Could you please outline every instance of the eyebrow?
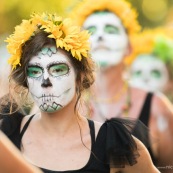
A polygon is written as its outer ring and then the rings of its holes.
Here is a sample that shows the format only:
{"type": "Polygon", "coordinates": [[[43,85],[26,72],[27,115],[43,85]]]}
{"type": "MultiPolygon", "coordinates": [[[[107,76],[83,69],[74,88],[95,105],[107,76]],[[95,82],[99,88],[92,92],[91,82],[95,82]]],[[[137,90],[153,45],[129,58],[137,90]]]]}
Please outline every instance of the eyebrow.
{"type": "Polygon", "coordinates": [[[28,67],[34,66],[41,67],[43,66],[39,65],[41,64],[36,62],[34,63],[28,63],[28,67]]]}
{"type": "Polygon", "coordinates": [[[108,24],[107,22],[105,26],[112,26],[117,28],[121,28],[119,27],[121,26],[113,24],[108,22],[108,24]]]}
{"type": "Polygon", "coordinates": [[[62,64],[66,64],[69,68],[70,64],[69,66],[68,62],[64,61],[53,61],[55,62],[50,62],[47,66],[47,68],[49,68],[54,65],[62,64]]]}
{"type": "MultiPolygon", "coordinates": [[[[58,64],[66,64],[70,69],[70,65],[68,61],[62,61],[64,60],[60,61],[55,61],[49,63],[49,65],[48,63],[46,67],[47,69],[51,67],[50,66],[58,64]]],[[[35,62],[33,63],[28,63],[28,67],[32,67],[33,66],[38,67],[43,69],[43,66],[39,63],[35,62]]]]}

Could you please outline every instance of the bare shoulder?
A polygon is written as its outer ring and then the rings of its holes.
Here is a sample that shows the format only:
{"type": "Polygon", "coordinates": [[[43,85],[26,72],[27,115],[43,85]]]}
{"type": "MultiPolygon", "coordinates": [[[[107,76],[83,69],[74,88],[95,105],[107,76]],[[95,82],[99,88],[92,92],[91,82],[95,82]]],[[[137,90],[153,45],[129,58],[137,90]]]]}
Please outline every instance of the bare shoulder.
{"type": "Polygon", "coordinates": [[[169,100],[163,93],[159,92],[157,92],[156,94],[155,92],[154,99],[155,100],[153,100],[155,104],[159,105],[159,107],[164,108],[166,108],[173,113],[173,106],[171,102],[169,100]]]}
{"type": "Polygon", "coordinates": [[[172,123],[173,121],[173,105],[165,95],[159,92],[158,92],[156,93],[155,93],[153,98],[152,105],[151,114],[156,117],[162,119],[164,119],[172,123]]]}

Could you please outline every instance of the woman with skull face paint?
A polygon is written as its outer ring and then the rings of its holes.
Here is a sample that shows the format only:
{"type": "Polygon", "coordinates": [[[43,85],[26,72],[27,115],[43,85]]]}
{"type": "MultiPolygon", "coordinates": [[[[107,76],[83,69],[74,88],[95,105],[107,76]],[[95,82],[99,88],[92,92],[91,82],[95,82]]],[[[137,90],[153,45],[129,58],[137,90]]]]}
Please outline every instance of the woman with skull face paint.
{"type": "MultiPolygon", "coordinates": [[[[131,43],[132,36],[140,31],[140,27],[136,19],[138,14],[131,8],[129,3],[123,0],[95,0],[94,4],[91,0],[87,0],[78,4],[78,5],[70,15],[76,22],[78,24],[91,32],[91,54],[93,59],[98,63],[99,67],[96,76],[96,83],[93,89],[94,93],[90,94],[88,104],[90,104],[93,110],[91,115],[92,119],[103,122],[107,119],[114,117],[128,117],[141,120],[145,125],[149,127],[151,134],[148,134],[152,145],[148,148],[155,164],[161,167],[165,167],[173,164],[173,156],[172,141],[173,131],[172,127],[173,119],[173,110],[164,95],[148,93],[146,91],[128,86],[126,81],[127,77],[124,72],[127,64],[129,64],[134,58],[129,54],[132,52],[131,43]],[[164,119],[164,129],[162,124],[160,124],[160,119],[164,119]],[[165,151],[165,146],[168,146],[166,153],[165,151]],[[155,138],[160,141],[155,142],[155,138]]],[[[164,172],[171,171],[170,169],[162,168],[164,172]]]]}
{"type": "Polygon", "coordinates": [[[36,103],[40,109],[40,113],[33,115],[23,116],[17,112],[10,115],[5,115],[1,121],[1,128],[11,140],[21,151],[24,157],[31,163],[41,168],[45,173],[49,173],[53,172],[58,173],[62,172],[73,173],[77,172],[84,173],[102,172],[105,173],[113,172],[136,173],[140,172],[146,173],[149,169],[151,173],[159,172],[153,165],[146,149],[141,142],[131,135],[130,130],[131,123],[126,120],[116,119],[112,119],[102,124],[88,119],[81,115],[78,110],[78,102],[83,91],[89,88],[93,82],[93,64],[91,58],[89,58],[89,35],[87,31],[80,31],[80,28],[73,25],[69,19],[63,19],[55,15],[47,14],[40,15],[34,14],[30,20],[24,20],[21,25],[17,26],[13,35],[7,39],[8,45],[8,49],[12,55],[8,62],[12,65],[11,79],[15,81],[17,85],[14,89],[18,86],[28,89],[36,103]]]}

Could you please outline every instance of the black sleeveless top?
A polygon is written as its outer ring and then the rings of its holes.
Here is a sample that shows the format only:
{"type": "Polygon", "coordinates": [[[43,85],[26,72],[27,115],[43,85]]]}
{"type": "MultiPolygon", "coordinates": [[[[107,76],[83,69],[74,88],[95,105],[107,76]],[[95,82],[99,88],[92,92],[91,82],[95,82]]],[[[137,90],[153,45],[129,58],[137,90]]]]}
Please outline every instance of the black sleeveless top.
{"type": "MultiPolygon", "coordinates": [[[[153,93],[149,92],[146,96],[143,106],[139,115],[139,118],[138,119],[147,127],[149,127],[149,124],[151,112],[151,107],[152,103],[153,93]]],[[[150,140],[149,135],[149,131],[144,131],[147,133],[143,134],[143,135],[145,139],[142,139],[146,142],[145,145],[147,148],[149,152],[153,162],[156,166],[157,162],[157,159],[155,158],[151,148],[151,144],[149,138],[150,140]]],[[[132,134],[138,138],[138,136],[139,134],[141,139],[141,134],[139,132],[140,127],[139,126],[135,126],[135,128],[133,130],[132,134]]]]}
{"type": "MultiPolygon", "coordinates": [[[[134,126],[134,122],[126,119],[114,118],[109,120],[102,124],[99,130],[97,137],[95,139],[95,132],[94,123],[92,120],[88,120],[89,125],[92,144],[90,157],[88,163],[82,168],[78,170],[56,171],[50,170],[43,168],[41,168],[44,173],[92,173],[96,172],[103,173],[110,173],[110,168],[113,167],[118,168],[122,168],[126,165],[133,165],[137,163],[137,158],[140,156],[137,150],[137,146],[131,135],[131,131],[134,126]]],[[[21,132],[20,131],[21,122],[24,116],[20,113],[15,113],[12,115],[2,115],[2,118],[0,122],[0,128],[8,137],[15,145],[19,149],[21,149],[21,143],[22,137],[27,129],[33,117],[32,115],[24,126],[21,132]]]]}

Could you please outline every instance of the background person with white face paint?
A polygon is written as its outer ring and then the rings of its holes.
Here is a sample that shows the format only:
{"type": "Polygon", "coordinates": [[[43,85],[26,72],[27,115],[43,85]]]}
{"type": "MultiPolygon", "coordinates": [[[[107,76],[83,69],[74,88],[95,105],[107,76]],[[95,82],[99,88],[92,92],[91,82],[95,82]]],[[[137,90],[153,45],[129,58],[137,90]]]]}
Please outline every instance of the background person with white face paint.
{"type": "Polygon", "coordinates": [[[132,173],[146,173],[149,169],[151,173],[155,173],[159,172],[152,163],[149,153],[140,141],[131,135],[129,127],[134,123],[126,120],[118,119],[112,119],[102,124],[88,119],[79,113],[78,108],[78,102],[83,91],[89,88],[93,82],[93,62],[89,55],[89,35],[87,31],[81,31],[79,27],[73,25],[70,19],[63,19],[59,16],[48,14],[39,15],[35,14],[28,20],[24,20],[21,25],[17,26],[14,34],[7,39],[8,45],[8,49],[12,55],[8,62],[12,65],[12,70],[11,79],[15,80],[16,85],[29,90],[40,110],[40,113],[23,117],[22,115],[17,112],[11,115],[4,115],[0,127],[12,141],[21,151],[26,160],[42,169],[44,173],[48,173],[53,172],[58,173],[62,172],[75,173],[91,173],[95,172],[104,173],[117,172],[132,173]]]}
{"type": "Polygon", "coordinates": [[[85,21],[83,25],[83,27],[91,32],[92,34],[90,39],[92,44],[91,51],[93,59],[101,66],[101,68],[113,66],[119,64],[122,60],[123,57],[127,50],[128,44],[128,38],[125,30],[121,23],[121,21],[115,14],[105,11],[103,12],[97,12],[93,14],[90,15],[85,21]]]}
{"type": "MultiPolygon", "coordinates": [[[[164,96],[150,94],[140,89],[127,86],[125,73],[125,64],[129,64],[133,60],[134,56],[130,56],[131,51],[131,42],[132,36],[140,30],[140,27],[137,21],[137,13],[131,8],[130,4],[123,0],[95,0],[94,4],[92,0],[88,0],[80,3],[78,5],[70,15],[77,21],[75,22],[85,29],[88,29],[91,33],[91,39],[90,39],[92,48],[91,51],[92,58],[96,60],[100,66],[97,72],[96,78],[96,82],[93,88],[93,93],[90,93],[89,102],[93,110],[92,111],[91,117],[95,120],[103,122],[107,119],[114,117],[128,117],[138,119],[142,121],[150,128],[151,134],[149,138],[153,144],[149,150],[155,164],[162,165],[173,164],[173,149],[171,148],[173,135],[172,134],[168,134],[172,128],[173,116],[173,111],[172,106],[168,106],[164,96]],[[164,118],[167,125],[163,132],[161,131],[158,124],[160,117],[164,118]],[[153,143],[151,136],[158,138],[160,142],[153,143]],[[165,146],[169,145],[166,153],[165,151],[165,146]],[[165,135],[166,132],[169,136],[165,135]]],[[[171,170],[162,170],[166,172],[171,170]]]]}
{"type": "Polygon", "coordinates": [[[129,78],[130,83],[132,86],[141,88],[151,92],[164,91],[164,88],[165,90],[169,79],[168,71],[165,64],[156,56],[147,54],[142,54],[138,56],[133,63],[130,70],[130,80],[129,78]]]}
{"type": "Polygon", "coordinates": [[[129,68],[130,76],[130,84],[137,87],[143,88],[149,91],[161,91],[166,94],[166,96],[171,100],[169,101],[173,101],[173,97],[171,84],[173,80],[173,70],[172,72],[173,64],[173,41],[170,35],[170,31],[168,29],[164,28],[155,28],[157,29],[150,30],[148,29],[135,36],[134,37],[132,44],[134,49],[133,56],[137,56],[135,60],[132,64],[130,70],[129,68]]]}

